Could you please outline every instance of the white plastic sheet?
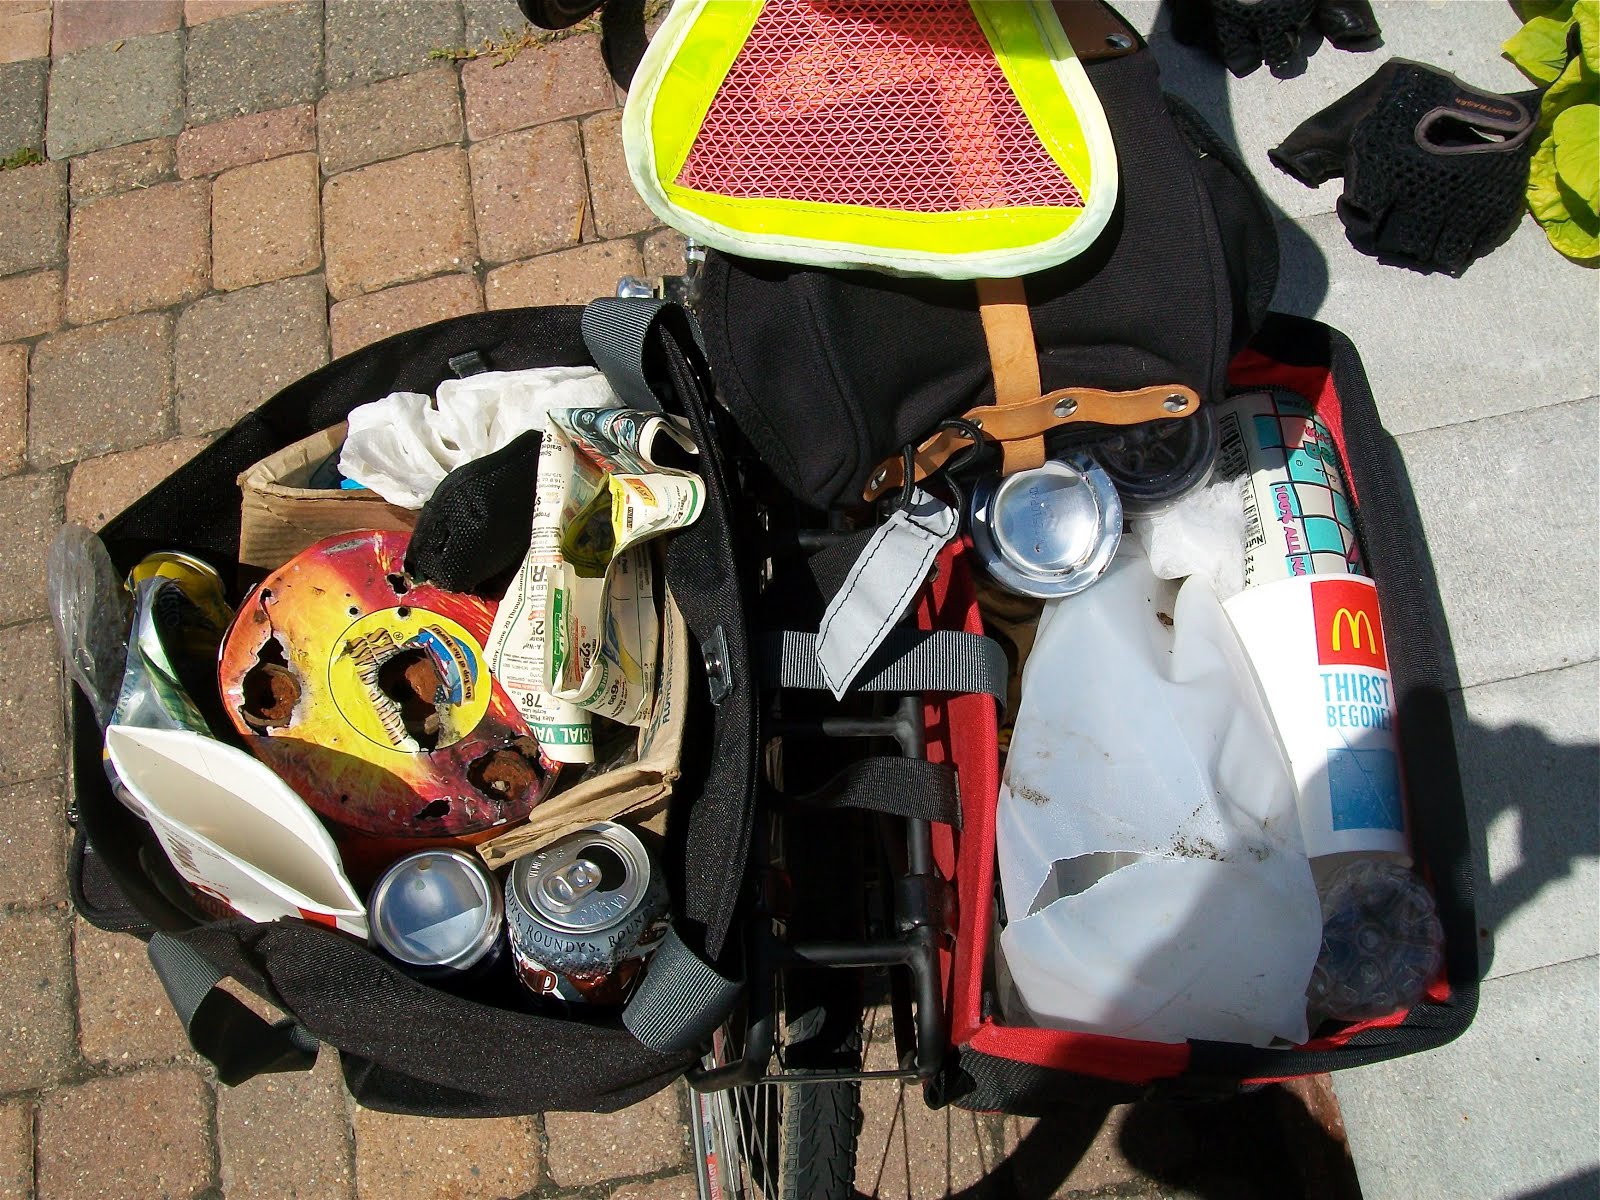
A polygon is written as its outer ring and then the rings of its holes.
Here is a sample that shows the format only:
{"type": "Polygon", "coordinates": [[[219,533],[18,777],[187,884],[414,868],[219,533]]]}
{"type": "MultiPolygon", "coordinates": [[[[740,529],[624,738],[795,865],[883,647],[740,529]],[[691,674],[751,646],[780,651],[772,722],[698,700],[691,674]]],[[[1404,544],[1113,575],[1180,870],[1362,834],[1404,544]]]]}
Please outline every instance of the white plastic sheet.
{"type": "Polygon", "coordinates": [[[1156,578],[1140,548],[1126,545],[1104,578],[1082,594],[1047,604],[1024,676],[1022,698],[999,801],[998,852],[1007,916],[1000,947],[1021,1008],[1010,1019],[1161,1042],[1200,1037],[1265,1045],[1278,1038],[1298,1042],[1307,1037],[1305,991],[1321,942],[1321,913],[1300,836],[1292,783],[1241,648],[1209,584],[1198,577],[1178,586],[1156,578]]]}
{"type": "Polygon", "coordinates": [[[615,407],[621,403],[598,370],[591,367],[550,367],[511,372],[486,372],[439,384],[437,404],[425,394],[398,392],[352,410],[339,464],[341,473],[399,506],[419,510],[450,470],[504,447],[524,432],[543,429],[550,410],[615,407]]]}

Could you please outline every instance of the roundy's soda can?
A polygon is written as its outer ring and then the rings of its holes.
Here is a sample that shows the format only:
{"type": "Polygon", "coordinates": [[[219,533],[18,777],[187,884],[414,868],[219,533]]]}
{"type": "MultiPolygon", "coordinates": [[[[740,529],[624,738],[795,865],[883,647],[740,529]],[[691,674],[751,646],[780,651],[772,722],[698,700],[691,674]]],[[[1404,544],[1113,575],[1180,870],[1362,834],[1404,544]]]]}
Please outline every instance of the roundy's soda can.
{"type": "Polygon", "coordinates": [[[507,932],[518,977],[536,995],[587,1004],[621,1004],[668,927],[668,893],[639,836],[619,823],[604,821],[593,823],[512,864],[506,885],[507,932]]]}

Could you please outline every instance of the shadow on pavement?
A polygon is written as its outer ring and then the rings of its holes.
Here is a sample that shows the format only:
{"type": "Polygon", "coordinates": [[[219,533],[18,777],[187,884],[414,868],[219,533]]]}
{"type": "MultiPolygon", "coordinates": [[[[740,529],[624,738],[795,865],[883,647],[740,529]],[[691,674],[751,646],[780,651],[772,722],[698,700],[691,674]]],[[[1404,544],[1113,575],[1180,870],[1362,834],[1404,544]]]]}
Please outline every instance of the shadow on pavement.
{"type": "Polygon", "coordinates": [[[1138,1102],[1121,1111],[1100,1107],[1064,1110],[1035,1121],[1008,1156],[982,1181],[947,1194],[953,1200],[1047,1200],[1052,1197],[1094,1193],[1128,1182],[1125,1169],[1115,1180],[1100,1176],[1072,1178],[1108,1120],[1119,1121],[1116,1149],[1143,1181],[1174,1189],[1195,1200],[1361,1200],[1355,1171],[1339,1127],[1330,1132],[1312,1109],[1337,1117],[1335,1105],[1308,1100],[1290,1088],[1273,1085],[1224,1101],[1181,1104],[1155,1101],[1138,1102]]]}
{"type": "Polygon", "coordinates": [[[1568,1177],[1535,1190],[1520,1193],[1512,1200],[1591,1200],[1600,1193],[1600,1169],[1592,1169],[1568,1177]]]}
{"type": "MultiPolygon", "coordinates": [[[[1467,795],[1469,826],[1477,868],[1477,906],[1480,978],[1489,975],[1495,956],[1494,932],[1516,911],[1535,900],[1546,887],[1570,876],[1580,860],[1600,857],[1600,824],[1594,819],[1594,797],[1600,793],[1600,744],[1556,744],[1539,728],[1521,723],[1495,729],[1460,720],[1457,743],[1467,795]],[[1492,882],[1483,868],[1489,862],[1488,829],[1505,814],[1514,814],[1517,832],[1515,867],[1492,882]]],[[[1593,1188],[1584,1195],[1600,1195],[1600,1189],[1593,1188]]]]}
{"type": "MultiPolygon", "coordinates": [[[[1169,6],[1164,5],[1147,41],[1162,68],[1162,87],[1189,102],[1241,160],[1254,177],[1273,169],[1267,161],[1251,161],[1242,149],[1232,108],[1226,67],[1205,53],[1177,43],[1172,36],[1169,6]]],[[[1318,312],[1329,288],[1326,258],[1310,236],[1262,189],[1260,194],[1275,223],[1280,249],[1280,275],[1274,308],[1310,316],[1318,312]]],[[[1315,53],[1322,39],[1309,29],[1302,42],[1302,53],[1315,53]]]]}

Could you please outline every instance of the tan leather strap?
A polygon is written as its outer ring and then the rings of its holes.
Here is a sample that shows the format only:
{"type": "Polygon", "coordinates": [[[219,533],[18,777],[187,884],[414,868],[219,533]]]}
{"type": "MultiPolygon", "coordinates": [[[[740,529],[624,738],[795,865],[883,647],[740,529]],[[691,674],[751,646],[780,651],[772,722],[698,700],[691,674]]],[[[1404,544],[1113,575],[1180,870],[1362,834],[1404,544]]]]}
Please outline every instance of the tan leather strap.
{"type": "MultiPolygon", "coordinates": [[[[963,414],[1004,447],[1036,440],[1042,448],[1044,433],[1061,425],[1077,422],[1116,426],[1138,424],[1157,419],[1192,416],[1199,408],[1199,396],[1193,389],[1180,385],[1161,385],[1120,392],[1086,388],[1063,388],[1021,404],[980,406],[963,414]]],[[[944,429],[922,443],[913,454],[918,480],[941,468],[948,459],[969,443],[962,433],[944,429]]],[[[902,482],[902,459],[898,456],[885,460],[870,478],[863,498],[871,500],[902,482]]]]}
{"type": "Polygon", "coordinates": [[[996,404],[1001,406],[1028,401],[1040,395],[1041,383],[1036,344],[1023,281],[1017,278],[995,280],[981,279],[976,281],[980,315],[990,358],[996,404]]]}
{"type": "MultiPolygon", "coordinates": [[[[994,380],[994,404],[969,409],[963,416],[1002,448],[1001,473],[1007,475],[1041,466],[1046,458],[1044,434],[1060,425],[1076,422],[1128,426],[1158,419],[1191,415],[1199,408],[1199,397],[1192,389],[1179,385],[1158,385],[1123,393],[1089,388],[1065,388],[1043,395],[1038,353],[1022,279],[976,280],[979,311],[994,380]]],[[[935,471],[968,442],[963,433],[942,429],[913,452],[917,480],[935,471]]],[[[869,479],[863,498],[871,500],[903,482],[903,461],[898,455],[884,461],[869,479]]]]}
{"type": "MultiPolygon", "coordinates": [[[[994,386],[995,412],[1037,401],[1042,387],[1036,344],[1023,281],[1017,278],[976,281],[980,316],[988,349],[994,386]]],[[[1013,437],[1001,437],[1004,475],[1042,465],[1045,456],[1043,437],[1020,433],[1013,437]]]]}

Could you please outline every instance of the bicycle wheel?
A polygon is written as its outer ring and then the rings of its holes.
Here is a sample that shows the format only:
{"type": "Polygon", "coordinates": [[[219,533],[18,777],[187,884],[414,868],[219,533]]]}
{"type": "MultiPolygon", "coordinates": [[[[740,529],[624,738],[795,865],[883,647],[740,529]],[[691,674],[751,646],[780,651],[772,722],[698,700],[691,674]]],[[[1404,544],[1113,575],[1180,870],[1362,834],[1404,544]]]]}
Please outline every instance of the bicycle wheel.
{"type": "Polygon", "coordinates": [[[600,7],[601,0],[517,0],[519,7],[530,22],[545,29],[564,29],[581,21],[600,7]]]}
{"type": "MultiPolygon", "coordinates": [[[[853,971],[791,970],[773,981],[773,1072],[795,1082],[751,1084],[693,1096],[695,1136],[703,1196],[723,1200],[849,1200],[854,1194],[855,1149],[860,1126],[860,1085],[857,1081],[806,1077],[861,1070],[863,1007],[861,978],[853,971]]],[[[860,936],[854,900],[840,879],[851,880],[852,849],[860,845],[839,820],[807,820],[773,832],[773,860],[794,887],[789,913],[774,919],[780,933],[791,940],[860,936]]],[[[741,1010],[714,1037],[708,1068],[742,1060],[747,1014],[741,1010]]]]}

